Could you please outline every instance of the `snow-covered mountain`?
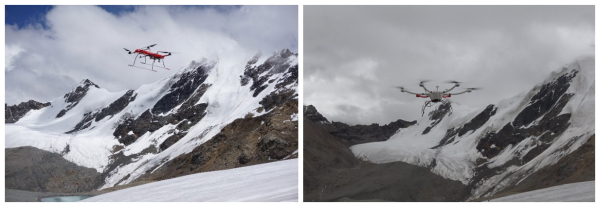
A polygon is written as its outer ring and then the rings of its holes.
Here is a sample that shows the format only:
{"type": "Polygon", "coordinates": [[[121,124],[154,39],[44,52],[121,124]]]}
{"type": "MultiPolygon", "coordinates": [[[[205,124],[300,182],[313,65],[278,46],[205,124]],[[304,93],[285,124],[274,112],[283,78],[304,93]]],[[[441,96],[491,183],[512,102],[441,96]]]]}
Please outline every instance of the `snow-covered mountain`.
{"type": "MultiPolygon", "coordinates": [[[[81,166],[95,169],[102,174],[104,181],[100,189],[129,183],[159,171],[162,179],[203,171],[226,169],[284,159],[297,156],[297,86],[298,64],[297,55],[286,49],[265,57],[260,53],[253,56],[233,55],[195,60],[172,76],[142,86],[135,90],[111,92],[86,79],[72,91],[45,104],[19,110],[25,115],[4,118],[16,120],[15,124],[5,124],[5,148],[29,146],[60,154],[67,160],[81,166]],[[184,173],[166,175],[164,168],[180,164],[184,157],[190,157],[192,167],[184,173]]],[[[10,111],[17,106],[5,106],[5,111],[10,111]]]]}
{"type": "Polygon", "coordinates": [[[386,141],[354,145],[350,149],[356,157],[375,163],[390,163],[399,161],[427,168],[432,172],[445,178],[458,181],[470,187],[470,195],[469,200],[493,195],[510,186],[516,185],[544,167],[554,164],[584,144],[595,134],[594,113],[595,59],[591,57],[573,62],[553,73],[543,82],[527,92],[488,106],[473,110],[453,103],[453,113],[449,113],[450,107],[446,104],[442,104],[411,126],[400,129],[386,141]]]}

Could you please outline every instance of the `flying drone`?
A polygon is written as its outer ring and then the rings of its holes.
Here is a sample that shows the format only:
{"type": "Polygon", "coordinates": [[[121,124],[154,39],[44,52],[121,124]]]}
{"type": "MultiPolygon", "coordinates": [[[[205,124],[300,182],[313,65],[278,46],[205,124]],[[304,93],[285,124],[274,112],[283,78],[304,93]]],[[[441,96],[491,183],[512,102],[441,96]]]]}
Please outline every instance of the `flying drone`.
{"type": "MultiPolygon", "coordinates": [[[[420,81],[419,86],[425,90],[425,93],[415,93],[404,89],[404,87],[397,87],[403,92],[416,95],[416,97],[425,98],[429,98],[431,99],[425,102],[422,108],[422,116],[424,115],[424,111],[426,107],[430,107],[434,105],[439,102],[445,103],[450,101],[448,100],[444,100],[445,98],[449,98],[453,95],[459,95],[464,93],[468,93],[481,88],[467,88],[465,91],[457,93],[448,93],[453,89],[460,86],[460,82],[456,81],[449,81],[446,83],[454,83],[455,85],[451,88],[443,91],[439,91],[439,86],[436,86],[436,91],[431,91],[427,89],[424,85],[424,83],[429,81],[420,81]]],[[[452,114],[452,109],[450,105],[450,110],[451,110],[450,114],[452,114]]]]}
{"type": "Polygon", "coordinates": [[[168,70],[171,70],[165,66],[164,62],[164,58],[171,55],[171,54],[175,52],[158,51],[155,53],[150,51],[150,48],[156,46],[156,44],[154,44],[132,51],[126,48],[122,48],[129,53],[128,54],[136,53],[136,56],[132,65],[127,65],[129,66],[143,69],[150,70],[156,72],[153,68],[156,67],[168,70]],[[151,68],[147,68],[135,66],[136,60],[139,56],[139,58],[144,58],[144,62],[140,62],[141,64],[150,65],[151,65],[151,68]],[[155,66],[154,64],[156,61],[161,62],[162,59],[163,66],[155,66]],[[147,64],[147,58],[149,58],[153,60],[153,64],[147,64]]]}

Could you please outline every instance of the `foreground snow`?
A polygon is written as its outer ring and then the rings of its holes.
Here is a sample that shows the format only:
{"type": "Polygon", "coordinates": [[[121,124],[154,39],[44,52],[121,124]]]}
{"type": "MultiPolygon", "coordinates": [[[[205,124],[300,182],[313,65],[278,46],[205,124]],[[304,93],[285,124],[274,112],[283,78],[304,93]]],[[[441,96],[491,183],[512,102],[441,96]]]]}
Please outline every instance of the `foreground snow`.
{"type": "Polygon", "coordinates": [[[269,202],[278,201],[297,202],[298,198],[298,159],[294,159],[226,170],[200,173],[156,182],[100,195],[83,200],[84,201],[123,202],[121,201],[142,201],[146,202],[159,201],[184,201],[188,202],[207,201],[258,201],[269,202]]]}
{"type": "Polygon", "coordinates": [[[589,182],[584,182],[568,184],[527,192],[494,199],[490,200],[493,202],[578,202],[595,202],[595,181],[587,181],[589,182]]]}

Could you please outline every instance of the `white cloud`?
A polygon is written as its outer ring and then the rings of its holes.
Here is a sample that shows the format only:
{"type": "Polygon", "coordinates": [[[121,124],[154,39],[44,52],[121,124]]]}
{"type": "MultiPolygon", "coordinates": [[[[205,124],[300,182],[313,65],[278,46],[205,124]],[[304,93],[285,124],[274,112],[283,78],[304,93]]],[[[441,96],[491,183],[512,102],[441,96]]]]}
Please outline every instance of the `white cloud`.
{"type": "Polygon", "coordinates": [[[21,28],[5,25],[6,57],[7,61],[5,74],[6,80],[5,91],[7,104],[14,104],[31,99],[42,101],[47,101],[60,96],[77,85],[79,81],[87,78],[110,91],[119,91],[132,89],[168,76],[193,60],[208,56],[212,57],[234,52],[248,54],[249,58],[259,51],[269,55],[272,51],[287,48],[297,53],[298,22],[297,6],[247,6],[218,9],[211,7],[151,6],[136,6],[133,12],[127,12],[115,15],[95,6],[55,6],[44,18],[47,28],[32,26],[21,28]],[[172,71],[149,72],[126,66],[133,62],[134,56],[126,53],[123,48],[134,49],[146,46],[151,44],[158,44],[153,50],[171,51],[180,53],[166,58],[165,63],[172,71]],[[35,89],[41,85],[46,89],[35,89]]]}
{"type": "Polygon", "coordinates": [[[12,65],[12,64],[17,57],[23,52],[24,52],[24,49],[23,49],[17,45],[6,45],[5,50],[5,70],[8,71],[12,70],[14,68],[12,65]]]}

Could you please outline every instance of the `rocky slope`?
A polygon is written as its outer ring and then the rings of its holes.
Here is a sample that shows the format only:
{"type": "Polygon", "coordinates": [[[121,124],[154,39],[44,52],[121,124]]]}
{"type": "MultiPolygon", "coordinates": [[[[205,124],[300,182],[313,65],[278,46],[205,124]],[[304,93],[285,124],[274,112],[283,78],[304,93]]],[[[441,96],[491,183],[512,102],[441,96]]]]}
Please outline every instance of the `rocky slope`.
{"type": "Polygon", "coordinates": [[[426,168],[400,162],[381,164],[375,164],[360,160],[354,157],[346,146],[342,144],[339,138],[334,137],[318,124],[305,117],[304,122],[304,202],[317,201],[458,201],[466,199],[468,195],[467,187],[459,182],[444,178],[431,172],[426,168]]]}
{"type": "Polygon", "coordinates": [[[5,123],[13,123],[17,121],[21,118],[31,110],[37,110],[46,107],[50,105],[50,102],[45,103],[41,103],[33,100],[30,100],[26,102],[23,102],[17,105],[9,106],[5,103],[5,123]]]}
{"type": "Polygon", "coordinates": [[[193,61],[174,75],[136,89],[118,92],[109,92],[87,79],[69,93],[52,101],[45,107],[27,112],[22,118],[6,115],[6,119],[13,119],[17,122],[6,126],[6,148],[29,146],[60,154],[63,158],[80,166],[95,169],[101,181],[94,187],[103,189],[135,182],[170,178],[193,173],[232,168],[297,157],[297,97],[297,78],[298,68],[297,55],[285,49],[264,57],[261,53],[252,56],[242,53],[193,61]]]}
{"type": "Polygon", "coordinates": [[[324,116],[320,114],[314,106],[310,105],[308,106],[304,106],[305,116],[308,119],[319,125],[323,128],[330,134],[340,139],[342,144],[348,147],[355,145],[369,142],[384,141],[386,140],[402,128],[406,128],[416,123],[416,121],[409,122],[399,119],[398,120],[382,126],[376,123],[369,125],[355,125],[351,126],[347,124],[333,121],[333,122],[328,121],[324,116]]]}
{"type": "Polygon", "coordinates": [[[96,170],[75,165],[65,159],[59,154],[45,151],[31,147],[19,147],[17,148],[5,149],[5,188],[41,192],[51,192],[70,193],[95,190],[102,182],[100,175],[96,170]]]}

